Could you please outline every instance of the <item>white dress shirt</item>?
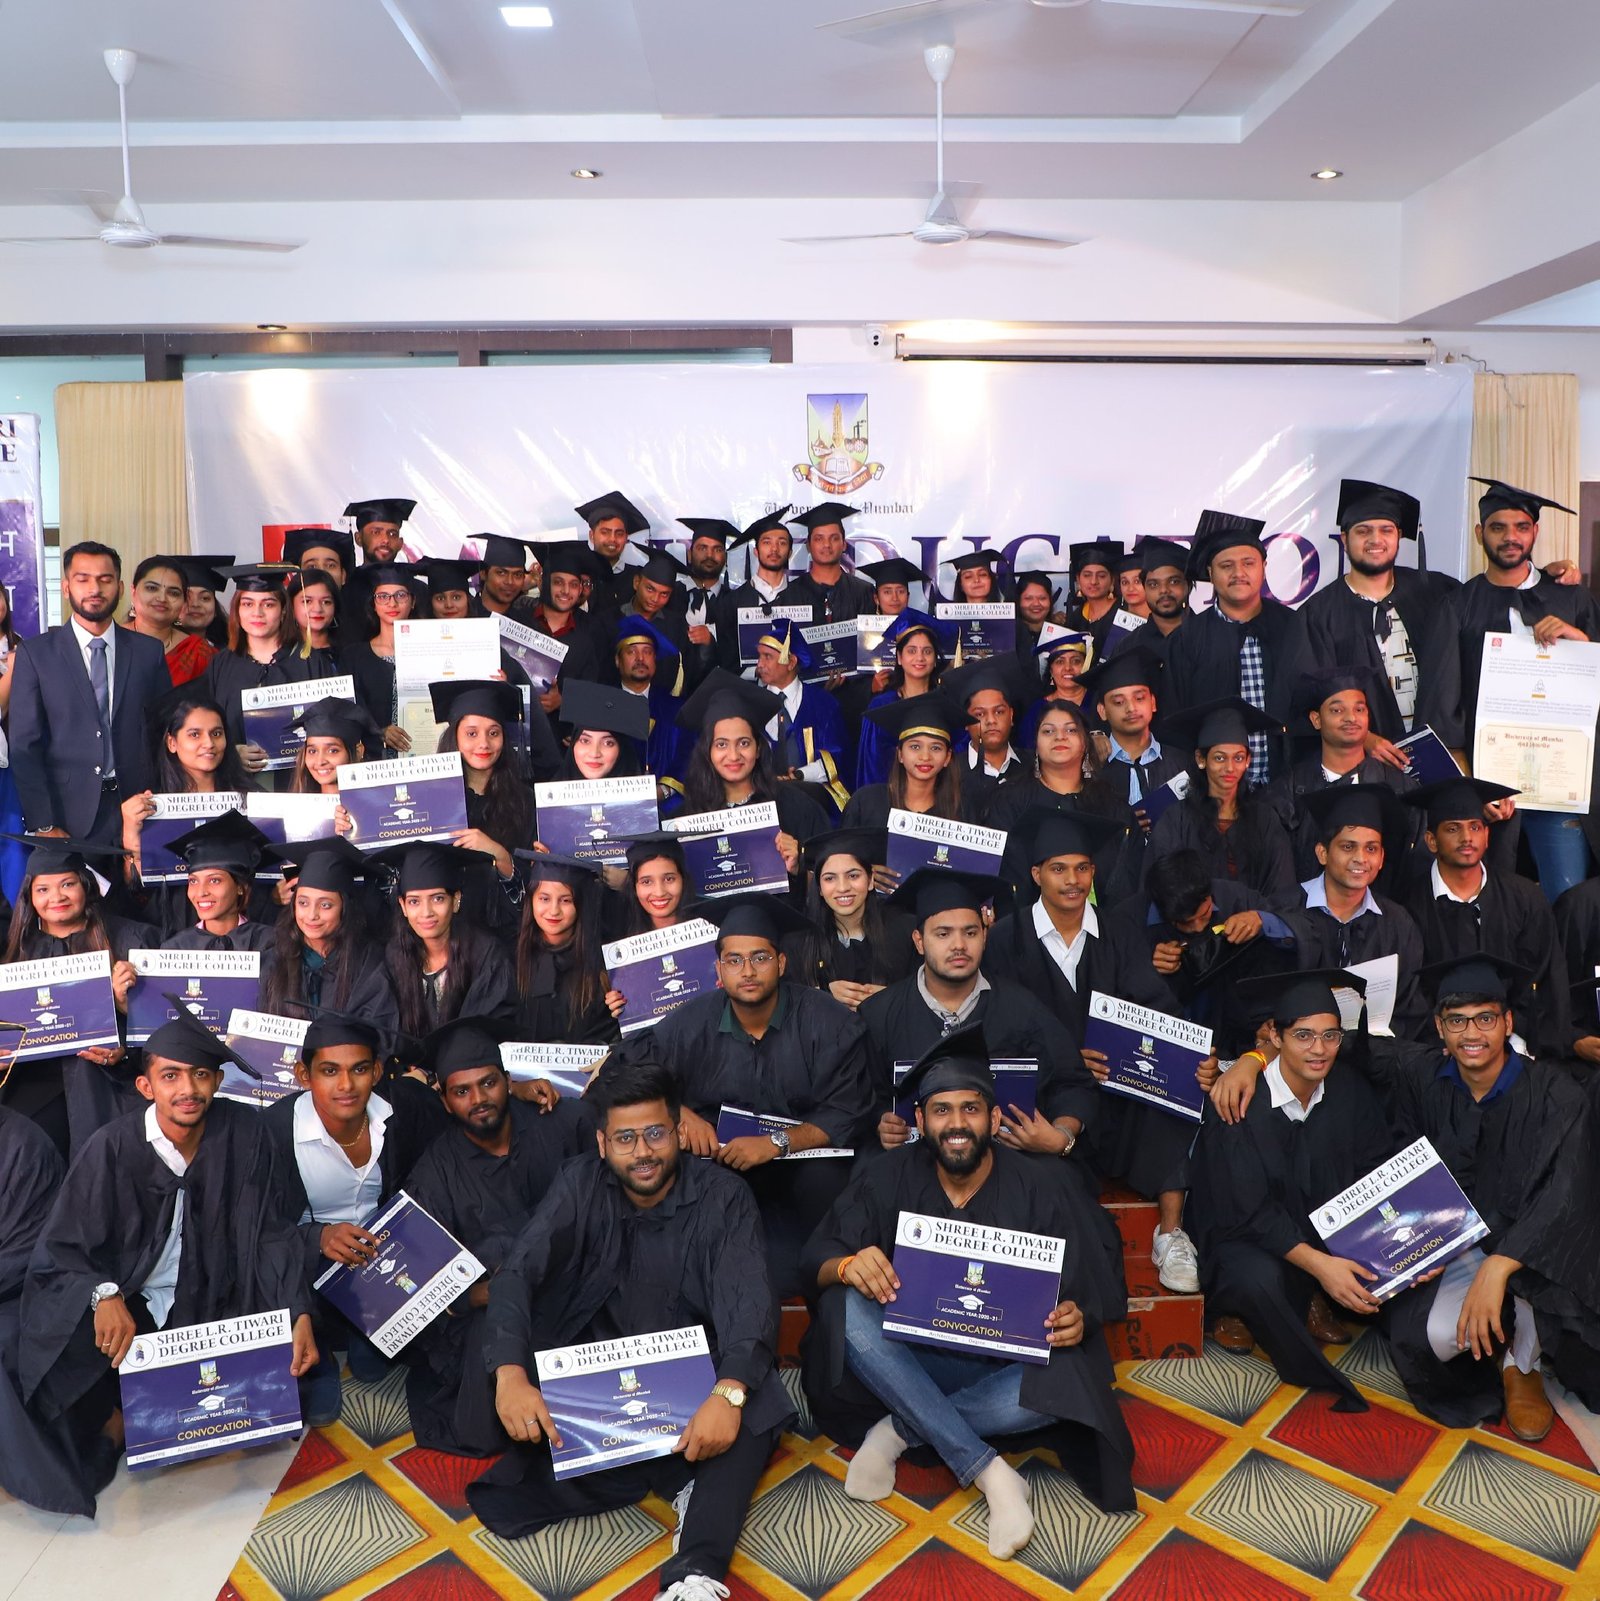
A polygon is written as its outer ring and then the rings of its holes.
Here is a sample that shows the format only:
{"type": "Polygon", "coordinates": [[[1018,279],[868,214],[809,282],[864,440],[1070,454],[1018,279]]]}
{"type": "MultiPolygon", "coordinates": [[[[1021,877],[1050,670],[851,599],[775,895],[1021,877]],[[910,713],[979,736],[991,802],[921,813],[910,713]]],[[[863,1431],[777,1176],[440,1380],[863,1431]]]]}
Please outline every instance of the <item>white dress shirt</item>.
{"type": "Polygon", "coordinates": [[[748,581],[752,587],[770,603],[775,602],[789,583],[789,574],[785,574],[781,582],[775,586],[762,577],[759,569],[751,573],[748,581]]]}
{"type": "Polygon", "coordinates": [[[1304,1122],[1322,1099],[1325,1091],[1325,1081],[1318,1083],[1308,1103],[1303,1104],[1287,1084],[1282,1074],[1278,1061],[1274,1060],[1267,1066],[1263,1078],[1269,1092],[1272,1107],[1293,1122],[1304,1122]]]}
{"type": "Polygon", "coordinates": [[[1445,883],[1435,860],[1430,870],[1433,899],[1444,898],[1460,904],[1472,904],[1482,892],[1487,882],[1487,868],[1480,862],[1478,866],[1480,876],[1478,886],[1468,897],[1457,896],[1445,883]]]}
{"type": "Polygon", "coordinates": [[[1070,944],[1054,925],[1042,900],[1034,903],[1032,914],[1034,930],[1044,949],[1062,972],[1075,991],[1077,971],[1088,937],[1100,937],[1094,905],[1084,904],[1082,925],[1070,944]]]}
{"type": "MultiPolygon", "coordinates": [[[[163,1328],[174,1304],[181,1261],[183,1229],[186,1195],[179,1190],[166,1242],[160,1255],[143,1284],[137,1287],[137,1293],[143,1294],[156,1327],[163,1328]]],[[[145,1112],[145,1138],[162,1163],[177,1176],[182,1177],[187,1171],[188,1161],[160,1129],[154,1104],[149,1104],[145,1112]]]]}
{"type": "MultiPolygon", "coordinates": [[[[788,686],[776,692],[782,697],[791,728],[798,724],[805,685],[798,676],[788,686]]],[[[796,769],[802,780],[817,783],[826,782],[828,776],[825,764],[819,758],[803,763],[796,769]]],[[[776,714],[765,727],[768,738],[776,745],[780,736],[781,720],[776,714]]]]}
{"type": "Polygon", "coordinates": [[[293,1127],[295,1160],[308,1198],[308,1208],[299,1220],[301,1224],[312,1222],[359,1222],[371,1214],[381,1199],[382,1179],[378,1162],[383,1148],[386,1123],[392,1112],[390,1104],[374,1093],[368,1103],[371,1153],[367,1163],[358,1167],[324,1127],[308,1093],[300,1095],[294,1104],[293,1127]]]}
{"type": "Polygon", "coordinates": [[[116,637],[117,630],[115,624],[102,635],[94,635],[84,628],[74,613],[69,624],[78,646],[86,675],[94,682],[91,668],[92,654],[89,643],[96,639],[103,639],[106,645],[105,659],[107,672],[108,716],[114,711],[114,700],[116,637]]]}

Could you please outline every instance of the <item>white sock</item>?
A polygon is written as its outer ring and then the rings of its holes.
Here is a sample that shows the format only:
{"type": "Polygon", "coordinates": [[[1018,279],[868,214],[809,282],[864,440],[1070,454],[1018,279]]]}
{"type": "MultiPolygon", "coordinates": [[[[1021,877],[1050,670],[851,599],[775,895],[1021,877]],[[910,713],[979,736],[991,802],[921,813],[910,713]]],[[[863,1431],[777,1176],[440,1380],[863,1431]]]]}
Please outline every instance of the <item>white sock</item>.
{"type": "Polygon", "coordinates": [[[897,1433],[891,1416],[885,1416],[870,1429],[848,1467],[844,1487],[845,1493],[853,1499],[876,1502],[886,1499],[893,1493],[895,1485],[895,1464],[908,1445],[897,1433]]]}
{"type": "Polygon", "coordinates": [[[1009,1559],[1029,1541],[1034,1529],[1034,1518],[1029,1506],[1029,1488],[1026,1480],[999,1455],[977,1477],[975,1482],[988,1502],[988,1549],[995,1558],[1009,1559]]]}

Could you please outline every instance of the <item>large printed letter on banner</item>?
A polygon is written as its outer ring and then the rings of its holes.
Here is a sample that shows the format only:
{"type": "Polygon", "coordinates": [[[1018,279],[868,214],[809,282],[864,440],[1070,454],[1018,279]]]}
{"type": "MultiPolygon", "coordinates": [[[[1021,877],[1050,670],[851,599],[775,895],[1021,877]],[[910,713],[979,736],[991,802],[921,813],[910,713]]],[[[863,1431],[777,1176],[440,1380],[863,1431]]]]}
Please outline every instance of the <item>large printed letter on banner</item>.
{"type": "Polygon", "coordinates": [[[15,629],[25,638],[42,633],[45,624],[39,416],[30,414],[0,414],[0,578],[9,592],[15,629]]]}

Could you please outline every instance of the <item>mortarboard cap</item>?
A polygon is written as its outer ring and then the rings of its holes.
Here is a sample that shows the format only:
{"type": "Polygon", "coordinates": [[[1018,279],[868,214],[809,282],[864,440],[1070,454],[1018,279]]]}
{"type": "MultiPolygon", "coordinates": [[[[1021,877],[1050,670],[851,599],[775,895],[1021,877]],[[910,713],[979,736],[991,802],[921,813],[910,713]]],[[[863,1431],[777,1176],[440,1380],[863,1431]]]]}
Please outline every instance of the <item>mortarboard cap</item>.
{"type": "Polygon", "coordinates": [[[233,566],[224,570],[224,576],[231,580],[239,592],[251,592],[282,593],[286,578],[299,570],[296,564],[282,562],[278,563],[253,563],[233,566]]]}
{"type": "Polygon", "coordinates": [[[470,578],[481,569],[478,561],[429,557],[413,564],[414,570],[429,586],[430,595],[435,596],[455,592],[470,592],[470,578]]]}
{"type": "Polygon", "coordinates": [[[516,685],[504,680],[449,680],[430,683],[429,688],[434,717],[437,722],[454,724],[466,716],[483,717],[507,726],[521,723],[523,712],[521,692],[516,685]]]}
{"type": "Polygon", "coordinates": [[[529,864],[528,881],[530,885],[542,881],[553,881],[575,888],[586,883],[593,884],[601,875],[601,864],[588,862],[552,852],[518,848],[513,853],[516,858],[529,864]]]}
{"type": "Polygon", "coordinates": [[[1301,799],[1314,821],[1318,842],[1326,843],[1345,827],[1364,828],[1385,835],[1399,832],[1404,815],[1397,792],[1384,783],[1339,783],[1305,793],[1301,799]]]}
{"type": "Polygon", "coordinates": [[[1405,492],[1365,480],[1343,479],[1340,486],[1336,520],[1341,536],[1362,522],[1383,520],[1394,522],[1403,538],[1416,539],[1420,524],[1421,502],[1405,492]]]}
{"type": "Polygon", "coordinates": [[[511,1025],[489,1015],[460,1016],[435,1028],[421,1042],[417,1063],[433,1081],[441,1085],[454,1073],[503,1066],[500,1044],[511,1037],[511,1025]]]}
{"type": "Polygon", "coordinates": [[[363,854],[342,837],[336,837],[273,846],[273,854],[298,871],[285,873],[285,877],[296,879],[298,888],[315,889],[348,897],[354,890],[356,880],[366,871],[367,861],[363,854]]]}
{"type": "Polygon", "coordinates": [[[856,565],[855,571],[857,575],[865,578],[876,587],[888,584],[910,585],[925,582],[925,575],[917,565],[905,558],[898,556],[874,562],[856,565]]]}
{"type": "Polygon", "coordinates": [[[186,554],[177,557],[188,587],[206,588],[218,593],[225,589],[228,583],[227,572],[235,563],[235,557],[231,554],[186,554]]]}
{"type": "Polygon", "coordinates": [[[909,698],[898,698],[866,711],[866,718],[892,738],[897,744],[920,735],[935,737],[953,745],[956,734],[963,731],[972,720],[963,706],[959,705],[940,689],[909,698]]]}
{"type": "Polygon", "coordinates": [[[992,900],[1002,887],[1000,879],[994,875],[973,873],[946,868],[922,867],[910,874],[889,897],[888,904],[911,910],[919,924],[932,917],[951,910],[976,910],[992,900]]]}
{"type": "Polygon", "coordinates": [[[1203,751],[1221,744],[1247,745],[1250,733],[1282,733],[1281,725],[1263,711],[1239,697],[1228,697],[1168,714],[1162,721],[1161,743],[1165,746],[1170,743],[1203,751]]]}
{"type": "Polygon", "coordinates": [[[369,715],[356,702],[336,697],[326,696],[307,707],[290,725],[307,738],[329,737],[341,740],[352,754],[359,743],[371,752],[381,740],[381,732],[369,715]]]}
{"type": "Polygon", "coordinates": [[[1214,558],[1227,549],[1246,545],[1262,550],[1261,538],[1266,526],[1265,521],[1206,508],[1198,519],[1187,572],[1191,580],[1205,579],[1214,558]]]}
{"type": "Polygon", "coordinates": [[[1334,666],[1302,673],[1296,683],[1293,704],[1296,715],[1306,715],[1318,711],[1333,695],[1352,690],[1359,690],[1371,705],[1373,677],[1367,669],[1354,667],[1334,666]]]}
{"type": "Polygon", "coordinates": [[[1325,1015],[1342,1016],[1335,990],[1348,988],[1364,998],[1367,985],[1365,979],[1344,969],[1326,968],[1272,974],[1234,981],[1236,993],[1247,1016],[1254,1022],[1268,1020],[1286,1026],[1304,1017],[1325,1015]]]}
{"type": "Polygon", "coordinates": [[[1071,573],[1075,576],[1088,566],[1099,565],[1113,573],[1125,550],[1120,542],[1103,539],[1096,539],[1091,541],[1073,543],[1068,546],[1069,565],[1071,573]]]}
{"type": "Polygon", "coordinates": [[[899,1087],[898,1096],[919,1106],[934,1095],[967,1090],[979,1092],[993,1105],[996,1100],[997,1088],[990,1063],[990,1055],[981,1023],[959,1029],[934,1043],[915,1063],[899,1087]]]}
{"type": "Polygon", "coordinates": [[[30,876],[68,872],[90,872],[90,860],[111,861],[125,857],[129,854],[119,846],[111,846],[74,838],[26,834],[0,833],[0,838],[30,846],[31,852],[24,871],[30,876]]]}
{"type": "Polygon", "coordinates": [[[405,523],[414,512],[417,502],[412,499],[390,497],[351,502],[347,505],[342,515],[353,519],[357,531],[372,522],[382,522],[400,525],[405,523]]]}
{"type": "Polygon", "coordinates": [[[680,575],[686,576],[689,572],[687,565],[666,549],[635,545],[635,549],[645,556],[644,562],[629,569],[634,578],[642,577],[653,583],[672,586],[680,575]]]}
{"type": "Polygon", "coordinates": [[[946,627],[924,611],[908,606],[895,616],[882,635],[882,643],[893,647],[897,654],[903,642],[914,633],[922,632],[928,635],[936,650],[942,655],[947,651],[946,627]]]}
{"type": "Polygon", "coordinates": [[[220,1071],[224,1063],[233,1062],[250,1077],[260,1080],[261,1073],[238,1054],[219,1036],[195,1017],[184,999],[176,994],[163,992],[163,997],[177,1015],[151,1032],[143,1047],[147,1071],[150,1058],[157,1057],[191,1067],[220,1071]]]}
{"type": "Polygon", "coordinates": [[[1483,820],[1484,809],[1489,803],[1515,796],[1520,790],[1463,775],[1416,788],[1401,795],[1402,803],[1423,809],[1427,828],[1431,831],[1449,821],[1483,820]]]}
{"type": "Polygon", "coordinates": [[[272,847],[268,837],[235,808],[170,840],[169,848],[183,863],[190,874],[207,868],[220,869],[245,877],[253,876],[263,855],[272,847]]]}
{"type": "Polygon", "coordinates": [[[575,511],[591,530],[601,522],[611,519],[621,519],[629,536],[647,532],[650,527],[649,519],[618,490],[613,490],[575,507],[575,511]]]}
{"type": "Polygon", "coordinates": [[[887,829],[883,827],[840,828],[812,838],[802,847],[805,870],[813,874],[819,874],[824,864],[835,855],[845,855],[870,868],[885,862],[887,851],[887,829]]]}
{"type": "Polygon", "coordinates": [[[752,543],[766,532],[781,530],[788,533],[786,522],[787,515],[793,508],[788,505],[784,505],[773,512],[762,516],[743,529],[728,548],[733,549],[752,543]]]}
{"type": "Polygon", "coordinates": [[[560,723],[574,732],[586,731],[605,732],[643,742],[649,737],[650,709],[647,697],[631,694],[617,687],[586,680],[569,680],[564,687],[558,717],[560,723]]]}
{"type": "Polygon", "coordinates": [[[1142,645],[1129,645],[1098,663],[1091,672],[1084,674],[1081,680],[1090,699],[1098,700],[1114,690],[1138,686],[1155,690],[1159,687],[1164,670],[1163,662],[1154,652],[1142,645]]]}
{"type": "Polygon", "coordinates": [[[438,842],[409,842],[371,853],[370,859],[395,873],[397,893],[402,895],[423,890],[442,889],[452,892],[460,890],[467,870],[473,866],[489,864],[494,859],[487,853],[438,842]]]}
{"type": "Polygon", "coordinates": [[[957,571],[983,567],[996,568],[1002,560],[1002,553],[988,547],[968,552],[951,559],[950,565],[957,571]]]}
{"type": "Polygon", "coordinates": [[[838,526],[842,529],[847,518],[857,514],[858,508],[836,501],[827,501],[788,517],[787,522],[805,527],[808,535],[819,527],[838,526]]]}
{"type": "Polygon", "coordinates": [[[1158,538],[1148,538],[1141,541],[1135,553],[1140,558],[1140,572],[1146,574],[1167,567],[1175,568],[1187,576],[1192,553],[1191,548],[1175,541],[1158,538]]]}
{"type": "Polygon", "coordinates": [[[969,707],[973,696],[988,690],[999,691],[1018,712],[1029,698],[1029,687],[1022,663],[1013,651],[945,670],[940,681],[940,690],[963,708],[969,707]]]}
{"type": "Polygon", "coordinates": [[[1081,811],[1062,812],[1049,808],[1037,807],[1025,814],[1014,827],[1012,837],[1017,840],[1029,865],[1036,865],[1058,856],[1092,856],[1126,834],[1126,825],[1113,819],[1081,811]]]}
{"type": "Polygon", "coordinates": [[[355,570],[356,565],[353,541],[349,532],[319,527],[303,527],[286,531],[283,538],[282,561],[298,566],[302,564],[308,551],[317,548],[331,549],[337,554],[346,577],[355,570]]]}
{"type": "Polygon", "coordinates": [[[483,542],[483,550],[480,567],[526,568],[528,564],[528,553],[531,549],[536,555],[541,548],[541,542],[491,533],[474,536],[483,542]]]}
{"type": "Polygon", "coordinates": [[[1498,511],[1506,509],[1518,509],[1527,513],[1536,523],[1539,519],[1541,510],[1546,507],[1571,514],[1571,508],[1532,492],[1516,488],[1501,481],[1472,475],[1472,480],[1488,486],[1479,500],[1479,522],[1484,522],[1498,511]]]}
{"type": "Polygon", "coordinates": [[[766,646],[778,651],[780,661],[795,660],[803,671],[811,665],[811,650],[803,636],[802,626],[793,619],[787,618],[777,619],[769,617],[764,631],[757,640],[757,647],[766,646]]]}
{"type": "Polygon", "coordinates": [[[676,520],[691,531],[691,542],[703,538],[713,539],[726,549],[740,538],[740,530],[735,524],[724,518],[683,517],[676,520]]]}
{"type": "Polygon", "coordinates": [[[727,718],[744,718],[758,735],[783,707],[783,698],[753,681],[719,667],[712,670],[678,711],[676,722],[680,728],[697,732],[708,730],[718,721],[727,718]]]}
{"type": "Polygon", "coordinates": [[[1143,559],[1140,552],[1136,549],[1125,553],[1116,563],[1115,569],[1118,574],[1129,572],[1143,572],[1143,559]]]}
{"type": "Polygon", "coordinates": [[[590,547],[581,541],[567,540],[545,544],[540,547],[540,559],[546,584],[557,573],[593,582],[604,576],[605,569],[590,547]]]}
{"type": "Polygon", "coordinates": [[[790,905],[785,897],[779,894],[751,891],[699,902],[690,908],[687,915],[692,918],[701,918],[716,925],[720,937],[748,937],[766,940],[776,947],[785,934],[802,932],[811,926],[805,916],[790,905]]]}
{"type": "Polygon", "coordinates": [[[1048,670],[1049,666],[1056,656],[1071,652],[1084,654],[1086,665],[1093,655],[1092,642],[1089,634],[1082,632],[1066,632],[1054,636],[1049,640],[1036,644],[1033,650],[1042,677],[1048,670]]]}
{"type": "Polygon", "coordinates": [[[308,1065],[320,1050],[352,1045],[370,1050],[375,1057],[380,1057],[382,1038],[380,1028],[368,1018],[333,1007],[309,1007],[311,1021],[301,1045],[301,1061],[308,1065]]]}
{"type": "Polygon", "coordinates": [[[671,831],[659,829],[623,837],[626,841],[626,860],[629,871],[636,871],[649,861],[664,857],[674,860],[682,869],[684,862],[681,836],[671,831]]]}
{"type": "MultiPolygon", "coordinates": [[[[1507,1002],[1515,994],[1529,989],[1533,974],[1525,967],[1488,953],[1478,952],[1462,954],[1422,966],[1418,975],[1424,992],[1437,1002],[1441,997],[1462,996],[1479,996],[1492,1001],[1507,1002]]],[[[1589,979],[1586,983],[1592,988],[1597,980],[1589,979]]]]}
{"type": "Polygon", "coordinates": [[[620,652],[623,646],[633,641],[644,640],[654,647],[659,663],[678,657],[679,651],[670,639],[646,619],[634,612],[620,616],[616,629],[614,645],[616,652],[620,652]]]}

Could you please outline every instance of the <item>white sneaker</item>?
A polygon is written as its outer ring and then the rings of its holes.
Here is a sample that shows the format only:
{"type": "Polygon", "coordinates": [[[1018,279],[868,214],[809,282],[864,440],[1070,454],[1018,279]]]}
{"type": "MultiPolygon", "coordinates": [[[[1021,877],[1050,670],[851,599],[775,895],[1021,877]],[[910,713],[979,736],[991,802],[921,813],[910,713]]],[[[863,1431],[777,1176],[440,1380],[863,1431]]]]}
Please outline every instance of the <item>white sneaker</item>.
{"type": "Polygon", "coordinates": [[[695,1481],[692,1477],[674,1497],[671,1504],[676,1520],[672,1544],[672,1549],[674,1556],[679,1551],[682,1535],[684,1521],[689,1502],[694,1489],[695,1481]]]}
{"type": "Polygon", "coordinates": [[[658,1592],[655,1601],[726,1601],[732,1592],[726,1585],[699,1574],[692,1574],[674,1582],[669,1588],[658,1592]]]}
{"type": "Polygon", "coordinates": [[[1160,1283],[1169,1290],[1181,1294],[1196,1294],[1200,1289],[1197,1258],[1194,1246],[1188,1235],[1180,1228],[1164,1235],[1158,1228],[1154,1234],[1151,1261],[1157,1266],[1160,1283]]]}

